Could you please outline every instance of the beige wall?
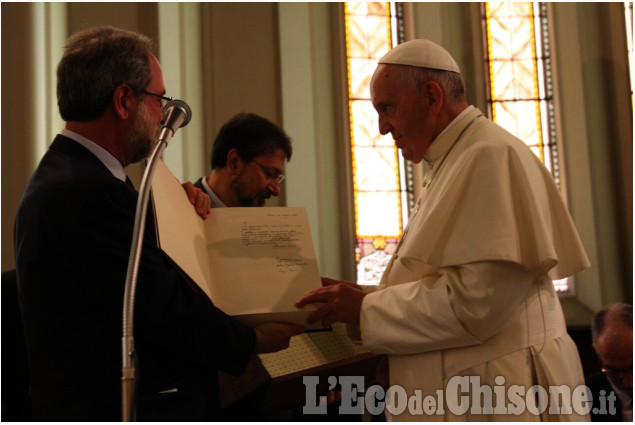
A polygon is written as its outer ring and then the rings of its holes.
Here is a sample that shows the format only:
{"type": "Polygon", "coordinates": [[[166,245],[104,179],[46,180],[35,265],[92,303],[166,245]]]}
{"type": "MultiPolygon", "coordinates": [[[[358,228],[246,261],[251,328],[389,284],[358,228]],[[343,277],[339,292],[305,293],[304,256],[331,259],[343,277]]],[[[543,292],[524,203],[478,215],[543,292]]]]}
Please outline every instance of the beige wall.
{"type": "MultiPolygon", "coordinates": [[[[342,37],[340,3],[2,3],[2,271],[14,267],[12,239],[13,220],[22,191],[41,154],[62,124],[55,111],[54,72],[66,34],[88,25],[109,24],[146,33],[156,39],[169,93],[187,100],[193,108],[193,121],[166,150],[166,161],[180,178],[192,180],[209,171],[208,156],[215,133],[229,117],[244,110],[259,113],[284,126],[294,142],[294,152],[279,205],[301,205],[307,208],[322,274],[338,278],[352,278],[350,177],[346,160],[347,141],[342,60],[342,37]]],[[[562,99],[558,106],[567,188],[567,201],[594,268],[576,277],[578,298],[593,311],[608,302],[632,298],[632,103],[625,87],[624,35],[619,3],[553,3],[554,56],[558,77],[557,89],[562,99]]],[[[407,5],[411,15],[407,30],[415,37],[427,37],[446,46],[464,70],[470,102],[485,109],[478,3],[415,3],[407,5]]],[[[129,169],[134,179],[139,179],[140,167],[129,169]]]]}
{"type": "Polygon", "coordinates": [[[576,280],[577,298],[594,311],[609,303],[624,300],[632,301],[632,160],[633,122],[632,101],[628,86],[628,64],[626,60],[626,36],[622,3],[553,3],[554,24],[553,35],[554,49],[559,118],[561,131],[559,135],[564,160],[563,167],[566,179],[568,205],[592,263],[592,268],[580,274],[576,280]]]}

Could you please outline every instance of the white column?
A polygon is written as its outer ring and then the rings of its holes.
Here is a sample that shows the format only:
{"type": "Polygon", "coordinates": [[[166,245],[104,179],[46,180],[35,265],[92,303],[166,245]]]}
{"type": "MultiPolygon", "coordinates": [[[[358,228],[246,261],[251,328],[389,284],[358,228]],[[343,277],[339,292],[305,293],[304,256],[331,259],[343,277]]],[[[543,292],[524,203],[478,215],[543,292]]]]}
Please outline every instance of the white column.
{"type": "Polygon", "coordinates": [[[35,64],[33,71],[34,97],[36,132],[36,137],[34,141],[34,154],[31,160],[34,169],[56,134],[63,128],[64,123],[59,114],[56,91],[57,79],[57,66],[63,54],[63,47],[68,36],[67,32],[66,5],[62,3],[34,3],[32,17],[33,38],[32,63],[35,64]]]}
{"type": "Polygon", "coordinates": [[[332,60],[335,61],[329,30],[331,25],[328,4],[316,3],[278,3],[279,10],[282,116],[283,127],[293,140],[293,157],[286,167],[286,198],[288,206],[301,206],[306,208],[321,274],[339,278],[342,268],[341,239],[348,236],[341,234],[338,199],[338,188],[342,183],[338,178],[341,156],[337,153],[346,140],[335,131],[334,112],[334,81],[332,60]]]}
{"type": "Polygon", "coordinates": [[[167,95],[186,101],[192,110],[192,119],[186,127],[178,130],[164,153],[163,158],[166,164],[180,181],[193,180],[204,174],[207,155],[201,154],[205,150],[204,139],[203,91],[201,73],[202,68],[201,49],[200,5],[196,3],[178,3],[158,2],[158,27],[158,54],[163,70],[167,95]]]}

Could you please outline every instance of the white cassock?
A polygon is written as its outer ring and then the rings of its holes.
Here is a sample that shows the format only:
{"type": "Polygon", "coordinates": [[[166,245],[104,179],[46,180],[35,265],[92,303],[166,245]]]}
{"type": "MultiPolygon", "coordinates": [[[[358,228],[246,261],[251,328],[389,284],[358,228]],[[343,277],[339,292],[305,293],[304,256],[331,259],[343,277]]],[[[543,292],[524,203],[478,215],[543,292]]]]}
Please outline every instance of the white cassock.
{"type": "MultiPolygon", "coordinates": [[[[551,175],[523,142],[486,118],[475,107],[469,107],[433,142],[426,153],[428,165],[423,191],[397,249],[384,273],[379,289],[363,298],[360,320],[362,343],[374,353],[388,354],[390,383],[404,388],[408,397],[414,394],[438,396],[456,376],[479,376],[480,385],[501,385],[505,390],[502,408],[509,414],[478,414],[478,408],[462,413],[463,405],[448,408],[450,402],[445,393],[445,408],[437,407],[433,416],[415,407],[392,417],[396,420],[575,420],[588,420],[586,415],[558,414],[551,408],[535,416],[527,409],[517,412],[519,399],[507,391],[514,385],[524,386],[527,391],[535,383],[547,390],[552,385],[565,385],[573,392],[575,387],[585,383],[576,346],[567,334],[563,314],[551,280],[568,277],[590,266],[587,256],[551,175]]],[[[393,412],[400,410],[398,404],[391,406],[393,412]]],[[[537,403],[534,412],[542,408],[537,403]]]]}

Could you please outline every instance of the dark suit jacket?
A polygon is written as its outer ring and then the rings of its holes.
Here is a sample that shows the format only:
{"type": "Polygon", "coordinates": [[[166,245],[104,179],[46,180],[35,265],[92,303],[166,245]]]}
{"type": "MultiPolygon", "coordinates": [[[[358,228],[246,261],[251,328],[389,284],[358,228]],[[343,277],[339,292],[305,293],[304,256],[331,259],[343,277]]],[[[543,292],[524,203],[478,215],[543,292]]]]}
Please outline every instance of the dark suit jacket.
{"type": "MultiPolygon", "coordinates": [[[[18,210],[15,226],[15,247],[20,299],[24,323],[31,379],[33,419],[39,421],[81,420],[121,421],[121,347],[123,296],[137,197],[133,187],[115,178],[97,158],[81,145],[63,136],[57,136],[29,182],[18,210]]],[[[148,217],[136,294],[134,325],[137,356],[138,420],[213,420],[218,412],[217,369],[240,374],[255,349],[255,332],[218,310],[202,292],[185,280],[157,246],[153,233],[153,219],[148,217]]]]}
{"type": "Polygon", "coordinates": [[[205,189],[202,184],[202,179],[205,177],[201,177],[193,183],[195,187],[199,188],[201,190],[205,193],[206,193],[205,189]]]}

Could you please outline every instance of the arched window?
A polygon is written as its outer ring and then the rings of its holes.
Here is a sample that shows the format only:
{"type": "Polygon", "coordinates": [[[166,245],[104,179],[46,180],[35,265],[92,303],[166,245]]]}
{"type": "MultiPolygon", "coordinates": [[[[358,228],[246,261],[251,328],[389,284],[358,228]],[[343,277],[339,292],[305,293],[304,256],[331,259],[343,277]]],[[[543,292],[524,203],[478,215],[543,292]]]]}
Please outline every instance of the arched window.
{"type": "Polygon", "coordinates": [[[369,84],[379,58],[404,39],[403,30],[403,13],[399,3],[379,2],[350,2],[344,4],[348,85],[348,96],[355,219],[357,275],[357,281],[361,284],[377,284],[390,257],[394,251],[406,225],[409,213],[414,201],[410,167],[399,154],[390,135],[382,136],[378,132],[377,116],[370,99],[369,84]]]}

